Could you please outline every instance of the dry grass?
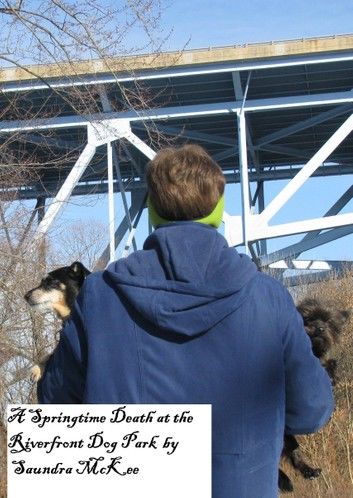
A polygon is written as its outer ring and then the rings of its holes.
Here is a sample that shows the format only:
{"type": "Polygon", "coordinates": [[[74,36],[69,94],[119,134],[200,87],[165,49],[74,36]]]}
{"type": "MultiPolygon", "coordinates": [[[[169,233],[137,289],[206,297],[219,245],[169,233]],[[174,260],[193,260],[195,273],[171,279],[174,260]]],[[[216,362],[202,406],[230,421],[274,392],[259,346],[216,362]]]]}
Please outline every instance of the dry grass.
{"type": "Polygon", "coordinates": [[[353,393],[353,382],[341,381],[335,388],[337,407],[333,416],[328,424],[318,433],[314,435],[298,437],[303,453],[306,457],[307,461],[315,467],[322,467],[322,473],[320,477],[312,481],[305,480],[286,463],[283,467],[292,479],[295,488],[293,493],[288,495],[298,498],[326,498],[330,497],[351,498],[353,494],[353,477],[352,472],[353,464],[352,460],[353,452],[353,425],[352,415],[353,393]]]}

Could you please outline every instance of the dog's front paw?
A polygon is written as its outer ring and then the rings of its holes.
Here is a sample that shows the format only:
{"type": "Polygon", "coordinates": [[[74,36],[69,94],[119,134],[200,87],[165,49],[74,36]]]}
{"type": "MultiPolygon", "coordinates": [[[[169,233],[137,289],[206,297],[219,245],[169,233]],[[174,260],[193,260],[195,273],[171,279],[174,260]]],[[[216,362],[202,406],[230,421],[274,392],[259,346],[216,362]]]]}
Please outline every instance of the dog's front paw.
{"type": "Polygon", "coordinates": [[[38,382],[42,376],[42,371],[40,366],[38,365],[34,365],[30,370],[30,378],[32,382],[38,382]]]}
{"type": "Polygon", "coordinates": [[[308,466],[304,469],[303,468],[302,474],[305,479],[309,479],[312,480],[320,476],[321,472],[321,468],[312,468],[308,466]]]}

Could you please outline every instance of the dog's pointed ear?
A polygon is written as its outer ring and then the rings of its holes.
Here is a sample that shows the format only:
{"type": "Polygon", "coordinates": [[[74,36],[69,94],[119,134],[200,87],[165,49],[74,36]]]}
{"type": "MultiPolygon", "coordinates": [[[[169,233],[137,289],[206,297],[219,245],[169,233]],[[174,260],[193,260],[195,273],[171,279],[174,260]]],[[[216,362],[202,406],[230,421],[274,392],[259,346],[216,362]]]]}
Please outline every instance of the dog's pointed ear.
{"type": "Polygon", "coordinates": [[[81,262],[77,261],[76,261],[70,265],[70,275],[74,278],[78,280],[80,280],[86,278],[90,273],[90,272],[81,262]]]}
{"type": "Polygon", "coordinates": [[[342,322],[343,323],[345,323],[351,316],[353,311],[352,309],[348,309],[346,310],[341,310],[339,311],[342,322]]]}

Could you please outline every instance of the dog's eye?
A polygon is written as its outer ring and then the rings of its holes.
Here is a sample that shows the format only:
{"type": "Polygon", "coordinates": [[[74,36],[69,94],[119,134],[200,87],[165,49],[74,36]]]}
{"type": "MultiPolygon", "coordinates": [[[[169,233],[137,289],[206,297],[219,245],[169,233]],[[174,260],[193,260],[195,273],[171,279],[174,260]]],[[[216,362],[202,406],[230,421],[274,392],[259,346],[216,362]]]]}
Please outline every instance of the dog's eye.
{"type": "Polygon", "coordinates": [[[322,331],[323,333],[324,329],[323,327],[319,327],[318,329],[321,333],[322,331]]]}
{"type": "Polygon", "coordinates": [[[47,286],[50,286],[50,288],[59,288],[60,286],[60,282],[57,280],[53,278],[51,278],[47,280],[47,286]]]}
{"type": "Polygon", "coordinates": [[[60,282],[50,276],[49,276],[41,280],[41,286],[46,289],[51,289],[60,288],[60,282]]]}

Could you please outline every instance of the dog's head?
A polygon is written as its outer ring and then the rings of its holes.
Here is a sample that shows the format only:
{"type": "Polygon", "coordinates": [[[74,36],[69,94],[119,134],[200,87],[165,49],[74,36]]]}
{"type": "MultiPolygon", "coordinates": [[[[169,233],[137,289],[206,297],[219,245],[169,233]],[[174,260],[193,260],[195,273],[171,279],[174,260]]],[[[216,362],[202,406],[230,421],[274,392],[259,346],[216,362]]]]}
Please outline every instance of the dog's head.
{"type": "Polygon", "coordinates": [[[340,334],[345,323],[348,319],[350,315],[350,310],[340,310],[331,303],[312,298],[306,298],[298,304],[297,308],[303,319],[305,329],[311,340],[313,352],[318,358],[322,358],[332,347],[339,340],[340,334]]]}
{"type": "Polygon", "coordinates": [[[70,315],[76,298],[83,284],[85,279],[90,273],[81,262],[73,262],[70,266],[62,267],[50,272],[43,278],[38,286],[28,291],[24,297],[30,306],[36,310],[43,313],[49,311],[53,311],[63,320],[67,319],[70,315]]]}

